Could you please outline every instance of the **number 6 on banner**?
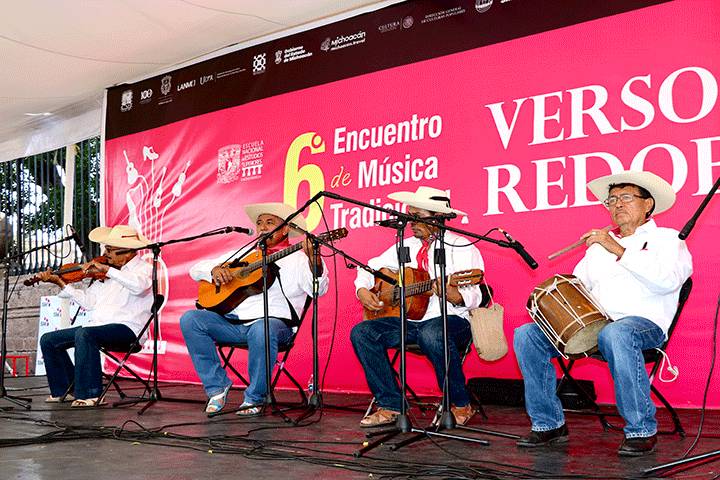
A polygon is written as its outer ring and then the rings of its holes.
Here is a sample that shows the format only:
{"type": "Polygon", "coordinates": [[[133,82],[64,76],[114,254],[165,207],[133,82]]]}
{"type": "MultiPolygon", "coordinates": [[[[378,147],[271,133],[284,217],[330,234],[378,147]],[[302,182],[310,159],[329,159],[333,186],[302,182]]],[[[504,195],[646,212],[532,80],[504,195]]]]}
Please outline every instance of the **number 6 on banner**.
{"type": "MultiPolygon", "coordinates": [[[[325,143],[321,136],[314,132],[307,132],[296,137],[289,147],[286,156],[284,187],[284,203],[296,208],[298,207],[297,197],[300,184],[304,181],[308,182],[309,196],[311,197],[324,189],[324,176],[320,166],[313,164],[308,164],[299,168],[299,157],[304,148],[309,148],[312,155],[325,152],[325,143]]],[[[317,205],[312,205],[307,216],[308,231],[314,230],[320,222],[321,212],[317,205]]],[[[319,202],[321,207],[325,199],[321,198],[319,202]]]]}

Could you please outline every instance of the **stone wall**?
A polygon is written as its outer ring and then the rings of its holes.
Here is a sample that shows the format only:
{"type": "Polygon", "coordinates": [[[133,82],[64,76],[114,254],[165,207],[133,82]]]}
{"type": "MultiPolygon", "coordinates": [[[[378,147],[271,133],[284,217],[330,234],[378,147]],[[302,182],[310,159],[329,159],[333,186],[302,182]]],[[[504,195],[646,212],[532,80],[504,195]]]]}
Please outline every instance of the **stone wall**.
{"type": "MultiPolygon", "coordinates": [[[[30,359],[30,375],[34,374],[39,316],[40,296],[56,295],[59,289],[53,284],[41,283],[31,287],[27,287],[21,282],[29,276],[19,277],[10,277],[10,289],[12,290],[14,283],[18,280],[8,306],[8,324],[7,351],[8,355],[28,355],[30,359]]],[[[24,374],[24,363],[18,359],[17,366],[20,375],[24,374]]]]}

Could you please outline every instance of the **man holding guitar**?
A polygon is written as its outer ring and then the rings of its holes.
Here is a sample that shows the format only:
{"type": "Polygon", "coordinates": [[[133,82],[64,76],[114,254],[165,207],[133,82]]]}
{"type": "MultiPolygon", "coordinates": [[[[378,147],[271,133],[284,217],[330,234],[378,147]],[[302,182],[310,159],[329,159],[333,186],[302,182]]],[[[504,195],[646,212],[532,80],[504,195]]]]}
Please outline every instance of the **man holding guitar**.
{"type": "MultiPolygon", "coordinates": [[[[395,311],[388,309],[388,297],[377,294],[382,292],[371,274],[359,269],[355,283],[357,296],[365,310],[366,320],[355,326],[351,333],[351,339],[357,356],[364,369],[367,381],[379,408],[361,420],[361,427],[372,427],[394,423],[405,397],[397,385],[386,349],[400,347],[400,320],[395,311]]],[[[449,343],[449,392],[452,409],[458,424],[466,424],[474,413],[465,385],[465,378],[462,369],[462,352],[471,340],[471,329],[468,321],[469,311],[483,304],[483,296],[477,283],[482,279],[484,264],[480,252],[463,237],[447,232],[445,238],[447,272],[449,279],[447,290],[448,335],[449,343]],[[475,281],[458,279],[475,277],[475,281]]],[[[405,240],[410,256],[406,277],[422,280],[407,287],[408,294],[426,295],[427,309],[417,315],[408,315],[407,342],[417,344],[433,365],[439,386],[443,387],[445,374],[439,292],[436,282],[432,282],[429,289],[422,288],[424,278],[434,279],[439,275],[434,262],[437,228],[422,223],[410,222],[413,237],[405,240]]],[[[404,202],[407,206],[407,214],[433,218],[434,214],[464,213],[451,208],[448,194],[442,190],[421,186],[414,192],[397,192],[387,196],[392,199],[404,202]]],[[[387,269],[398,272],[397,246],[393,245],[379,256],[367,262],[375,270],[387,269]]],[[[417,300],[412,295],[408,302],[417,300]]]]}
{"type": "MultiPolygon", "coordinates": [[[[225,405],[227,395],[232,384],[221,364],[215,342],[234,343],[247,343],[250,384],[245,392],[239,415],[254,415],[259,413],[268,391],[265,374],[265,360],[264,313],[261,278],[259,283],[254,279],[260,268],[258,260],[261,256],[259,252],[243,250],[238,253],[230,252],[216,259],[200,261],[190,269],[190,276],[201,284],[198,306],[205,309],[188,311],[180,318],[180,326],[196,371],[202,382],[209,399],[205,409],[206,413],[218,413],[225,405]],[[231,291],[224,301],[216,301],[212,297],[216,292],[219,296],[226,290],[231,291]]],[[[313,267],[313,245],[307,240],[301,245],[291,245],[288,238],[302,233],[285,225],[266,239],[270,268],[268,295],[270,330],[270,359],[276,359],[279,345],[292,339],[299,325],[299,317],[308,296],[312,295],[313,268],[319,273],[319,295],[324,294],[328,288],[328,275],[323,262],[313,267]]],[[[245,211],[257,228],[258,237],[267,234],[283,222],[294,210],[291,206],[280,203],[247,204],[245,211]]],[[[296,216],[293,223],[304,230],[306,220],[301,216],[296,216]]]]}

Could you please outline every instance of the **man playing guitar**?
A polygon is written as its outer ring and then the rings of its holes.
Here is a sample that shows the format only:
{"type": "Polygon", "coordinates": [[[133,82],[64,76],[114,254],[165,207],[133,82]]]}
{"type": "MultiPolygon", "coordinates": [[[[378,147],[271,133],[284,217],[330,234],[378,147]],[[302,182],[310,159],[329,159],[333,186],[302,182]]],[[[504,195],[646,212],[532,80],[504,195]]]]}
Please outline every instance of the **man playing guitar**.
{"type": "MultiPolygon", "coordinates": [[[[264,307],[262,294],[254,293],[244,298],[239,305],[226,312],[219,313],[210,309],[188,311],[180,318],[180,326],[196,371],[202,382],[209,399],[205,409],[206,413],[217,413],[225,406],[227,395],[232,383],[222,368],[215,343],[246,343],[248,347],[248,365],[250,384],[245,391],[239,415],[254,415],[259,413],[268,391],[265,373],[264,307]]],[[[307,297],[312,295],[313,277],[313,257],[311,241],[306,240],[301,250],[293,247],[288,239],[301,233],[288,226],[284,226],[266,239],[268,255],[282,256],[272,264],[278,267],[276,279],[268,288],[268,312],[270,324],[270,359],[276,359],[279,345],[291,340],[297,329],[296,320],[301,313],[307,297]],[[288,255],[281,255],[285,250],[294,252],[288,255]]],[[[197,281],[211,282],[219,287],[235,281],[236,276],[230,262],[248,257],[257,258],[257,254],[243,250],[238,253],[230,252],[216,259],[200,261],[190,269],[190,276],[197,281]]],[[[291,206],[280,203],[249,204],[245,209],[247,215],[256,226],[258,237],[267,234],[281,224],[285,218],[295,211],[291,206]]],[[[328,288],[328,275],[323,261],[316,267],[319,274],[319,295],[324,294],[328,288]]],[[[293,219],[294,224],[305,230],[305,219],[300,215],[293,219]]]]}
{"type": "MultiPolygon", "coordinates": [[[[370,312],[383,310],[387,305],[372,290],[376,281],[370,273],[359,270],[355,283],[357,296],[366,311],[366,320],[355,326],[351,333],[352,344],[365,372],[367,381],[379,408],[361,420],[361,427],[371,427],[393,423],[398,415],[403,397],[395,379],[387,353],[387,348],[398,348],[400,344],[400,319],[396,316],[374,317],[370,312]]],[[[465,385],[465,379],[462,369],[462,352],[471,340],[471,329],[468,321],[469,311],[483,304],[483,296],[478,285],[458,287],[449,282],[447,289],[447,300],[449,352],[449,392],[452,409],[458,424],[465,424],[474,414],[465,385]]],[[[442,336],[442,323],[437,285],[435,285],[425,313],[418,319],[408,318],[407,342],[417,344],[433,365],[439,386],[443,388],[445,373],[442,336]]],[[[408,266],[427,273],[432,280],[438,275],[434,261],[437,228],[418,222],[410,222],[413,236],[404,241],[411,255],[408,266]]],[[[464,213],[451,208],[448,194],[442,190],[421,186],[414,192],[397,192],[387,196],[392,199],[404,202],[407,206],[407,213],[421,217],[431,217],[435,214],[464,213]]],[[[463,237],[447,232],[445,236],[447,275],[474,269],[483,271],[484,265],[480,252],[463,237]]],[[[367,262],[372,269],[379,270],[385,268],[398,271],[397,248],[393,245],[379,256],[367,262]]]]}

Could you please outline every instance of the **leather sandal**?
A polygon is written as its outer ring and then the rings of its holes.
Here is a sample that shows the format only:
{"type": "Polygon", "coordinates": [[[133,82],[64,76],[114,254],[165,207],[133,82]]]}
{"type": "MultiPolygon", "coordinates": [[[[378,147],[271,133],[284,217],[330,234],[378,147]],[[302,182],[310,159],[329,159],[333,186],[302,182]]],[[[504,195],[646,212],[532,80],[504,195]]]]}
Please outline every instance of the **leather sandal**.
{"type": "Polygon", "coordinates": [[[399,414],[399,412],[383,408],[379,408],[374,413],[367,415],[361,420],[360,425],[363,428],[367,428],[393,424],[396,420],[399,414]]]}
{"type": "Polygon", "coordinates": [[[227,385],[223,391],[209,398],[205,408],[205,414],[214,414],[220,412],[224,407],[226,403],[227,397],[230,389],[232,385],[227,385]]]}
{"type": "Polygon", "coordinates": [[[236,415],[245,417],[258,416],[262,411],[262,405],[254,404],[247,402],[243,402],[240,406],[238,410],[236,411],[236,415]]]}
{"type": "Polygon", "coordinates": [[[468,405],[461,407],[452,406],[451,409],[456,421],[456,424],[461,426],[466,425],[473,416],[477,413],[470,403],[468,405]]]}
{"type": "Polygon", "coordinates": [[[107,404],[103,401],[97,398],[91,398],[89,399],[78,399],[74,400],[71,404],[71,408],[83,408],[94,407],[107,404]]]}
{"type": "Polygon", "coordinates": [[[46,398],[45,401],[47,403],[54,403],[71,402],[75,400],[73,396],[69,394],[65,396],[63,401],[63,396],[55,397],[51,395],[46,398]]]}

